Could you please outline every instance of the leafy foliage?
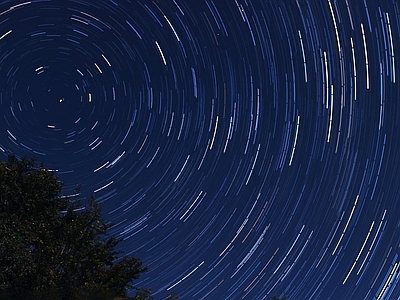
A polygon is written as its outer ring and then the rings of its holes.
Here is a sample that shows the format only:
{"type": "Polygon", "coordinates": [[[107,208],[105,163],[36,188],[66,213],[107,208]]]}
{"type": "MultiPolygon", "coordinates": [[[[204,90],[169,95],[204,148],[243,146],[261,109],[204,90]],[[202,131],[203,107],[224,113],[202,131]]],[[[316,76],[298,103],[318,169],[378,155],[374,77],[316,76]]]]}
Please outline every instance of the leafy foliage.
{"type": "Polygon", "coordinates": [[[119,253],[113,249],[121,241],[105,235],[111,225],[105,223],[101,216],[101,207],[92,200],[82,209],[82,203],[74,198],[61,196],[62,186],[55,174],[42,166],[36,167],[33,159],[18,159],[14,156],[9,156],[8,162],[0,162],[0,290],[10,299],[111,299],[118,296],[125,297],[128,288],[132,287],[132,281],[147,270],[139,259],[132,257],[119,257],[119,253]]]}

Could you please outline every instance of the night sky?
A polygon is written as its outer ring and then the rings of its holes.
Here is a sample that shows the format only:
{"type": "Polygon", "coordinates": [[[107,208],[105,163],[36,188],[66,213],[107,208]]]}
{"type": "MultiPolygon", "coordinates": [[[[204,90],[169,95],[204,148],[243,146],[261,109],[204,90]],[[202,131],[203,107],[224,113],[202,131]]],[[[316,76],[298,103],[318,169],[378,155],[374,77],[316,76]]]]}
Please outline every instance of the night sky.
{"type": "Polygon", "coordinates": [[[319,1],[291,0],[70,0],[4,1],[0,3],[0,153],[4,161],[11,152],[19,157],[34,156],[48,168],[57,171],[66,193],[71,193],[76,184],[82,184],[81,196],[86,198],[93,193],[103,206],[104,218],[116,225],[109,232],[123,239],[120,245],[124,252],[142,259],[149,269],[135,284],[151,288],[158,300],[174,290],[183,299],[265,299],[286,294],[292,299],[398,299],[400,295],[400,55],[400,3],[395,0],[323,0],[319,1]]]}

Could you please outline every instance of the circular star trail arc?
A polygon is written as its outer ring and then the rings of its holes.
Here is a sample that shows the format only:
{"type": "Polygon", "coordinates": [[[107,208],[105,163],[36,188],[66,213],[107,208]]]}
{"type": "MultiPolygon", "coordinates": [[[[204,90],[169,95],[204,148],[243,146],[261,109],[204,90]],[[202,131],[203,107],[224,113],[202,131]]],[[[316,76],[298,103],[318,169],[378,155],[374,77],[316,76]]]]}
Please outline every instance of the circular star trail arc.
{"type": "Polygon", "coordinates": [[[398,66],[400,7],[396,1],[233,1],[144,1],[74,1],[28,1],[3,1],[0,5],[0,110],[0,149],[4,158],[11,152],[21,156],[35,156],[49,168],[57,170],[67,192],[82,182],[81,195],[95,194],[97,201],[104,205],[105,218],[115,224],[110,232],[123,239],[122,247],[125,252],[142,258],[150,269],[136,283],[153,289],[156,298],[174,290],[184,299],[265,299],[273,295],[289,295],[291,299],[394,299],[400,296],[399,205],[399,75],[398,66]]]}

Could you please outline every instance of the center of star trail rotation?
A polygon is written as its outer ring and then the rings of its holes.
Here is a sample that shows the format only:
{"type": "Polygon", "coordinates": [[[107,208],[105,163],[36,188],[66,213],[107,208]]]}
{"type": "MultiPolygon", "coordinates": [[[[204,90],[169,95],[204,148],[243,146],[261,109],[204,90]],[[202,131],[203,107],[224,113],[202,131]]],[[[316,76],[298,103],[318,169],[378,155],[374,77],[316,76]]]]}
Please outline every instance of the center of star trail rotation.
{"type": "Polygon", "coordinates": [[[400,90],[398,65],[400,8],[397,1],[271,1],[247,0],[83,1],[2,1],[0,5],[0,150],[5,160],[7,154],[34,156],[47,167],[56,170],[67,191],[73,192],[75,184],[82,184],[81,195],[87,197],[92,193],[104,207],[105,219],[115,224],[110,233],[123,239],[122,248],[128,254],[140,257],[150,270],[135,283],[152,288],[156,298],[175,290],[182,299],[267,299],[273,295],[289,295],[291,299],[397,299],[400,295],[399,169],[400,90]]]}

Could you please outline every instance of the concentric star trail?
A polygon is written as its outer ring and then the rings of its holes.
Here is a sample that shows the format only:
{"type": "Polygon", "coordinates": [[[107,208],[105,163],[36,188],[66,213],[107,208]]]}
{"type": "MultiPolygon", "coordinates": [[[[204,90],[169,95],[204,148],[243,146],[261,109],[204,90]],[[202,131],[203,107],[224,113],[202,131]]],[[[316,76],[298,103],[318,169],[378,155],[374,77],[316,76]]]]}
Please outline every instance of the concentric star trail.
{"type": "Polygon", "coordinates": [[[24,2],[11,0],[0,2],[0,112],[0,152],[5,160],[8,153],[36,158],[48,168],[56,170],[67,193],[82,183],[81,195],[86,197],[94,193],[98,202],[103,204],[105,220],[115,223],[110,233],[123,239],[122,250],[143,260],[149,270],[134,284],[151,288],[156,299],[161,299],[167,292],[176,291],[182,299],[268,299],[274,295],[289,295],[291,299],[397,299],[400,295],[400,183],[400,93],[399,84],[400,6],[396,0],[333,1],[201,0],[98,0],[41,0],[24,2]]]}

